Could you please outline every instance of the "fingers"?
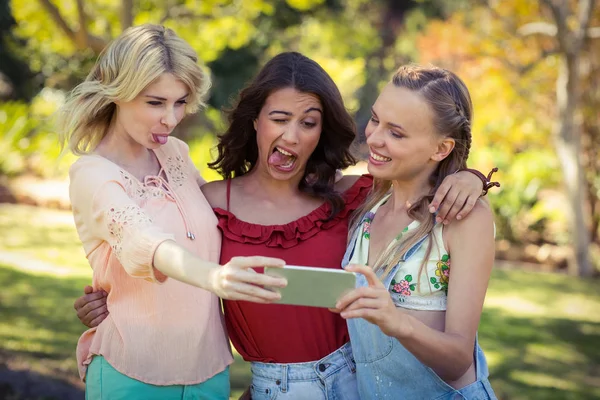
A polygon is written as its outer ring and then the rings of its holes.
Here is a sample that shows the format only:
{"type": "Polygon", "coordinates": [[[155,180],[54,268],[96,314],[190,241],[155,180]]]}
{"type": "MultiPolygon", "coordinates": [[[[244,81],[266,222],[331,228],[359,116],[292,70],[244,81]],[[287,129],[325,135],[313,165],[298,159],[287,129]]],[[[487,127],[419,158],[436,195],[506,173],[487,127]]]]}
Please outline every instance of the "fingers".
{"type": "Polygon", "coordinates": [[[378,309],[382,308],[385,304],[380,297],[374,298],[367,298],[363,297],[351,303],[345,308],[341,312],[341,316],[344,317],[351,311],[361,309],[378,309]]]}
{"type": "Polygon", "coordinates": [[[361,298],[377,298],[377,289],[369,287],[361,287],[351,291],[342,297],[336,302],[335,309],[342,311],[351,304],[361,298]]]}
{"type": "Polygon", "coordinates": [[[437,211],[440,205],[444,200],[448,192],[452,186],[451,180],[453,176],[447,176],[437,190],[431,203],[429,209],[430,213],[433,213],[437,211]]]}
{"type": "Polygon", "coordinates": [[[242,282],[225,281],[222,288],[224,293],[221,297],[231,300],[236,300],[249,301],[261,303],[270,303],[278,300],[282,297],[278,292],[242,282]]]}
{"type": "Polygon", "coordinates": [[[285,266],[285,261],[277,258],[257,256],[251,257],[234,257],[225,265],[216,272],[216,280],[215,291],[220,297],[231,300],[238,300],[251,301],[261,303],[270,303],[280,299],[281,295],[275,291],[268,289],[285,287],[288,284],[286,278],[257,273],[251,268],[256,267],[274,267],[279,268],[285,266]]]}
{"type": "Polygon", "coordinates": [[[91,311],[80,317],[81,322],[85,325],[91,328],[97,326],[101,321],[105,319],[108,314],[107,306],[103,305],[91,311]]]}
{"type": "Polygon", "coordinates": [[[108,312],[104,312],[89,322],[89,324],[85,323],[84,324],[89,327],[91,328],[96,327],[108,316],[108,312]]]}
{"type": "Polygon", "coordinates": [[[223,266],[217,273],[215,288],[216,288],[216,294],[223,298],[231,300],[238,300],[253,301],[263,303],[276,301],[281,298],[280,294],[267,288],[277,288],[284,287],[288,284],[285,278],[272,276],[264,274],[259,274],[251,269],[239,269],[229,266],[223,266]]]}
{"type": "Polygon", "coordinates": [[[223,268],[221,278],[223,283],[230,282],[236,282],[260,286],[281,288],[287,286],[287,280],[283,277],[268,275],[270,274],[264,274],[256,273],[253,269],[245,270],[223,268]]]}
{"type": "Polygon", "coordinates": [[[362,309],[357,309],[346,312],[341,313],[342,318],[349,319],[362,318],[370,322],[374,321],[377,317],[378,310],[374,309],[370,309],[360,308],[362,309]]]}
{"type": "Polygon", "coordinates": [[[383,283],[381,281],[377,276],[373,270],[373,269],[368,266],[359,265],[355,264],[351,264],[346,267],[345,270],[350,272],[359,273],[364,275],[370,287],[383,287],[383,283]]]}
{"type": "Polygon", "coordinates": [[[102,297],[98,299],[93,301],[87,302],[79,309],[78,308],[77,314],[82,316],[88,314],[94,310],[95,310],[102,307],[106,307],[106,297],[102,297]]]}
{"type": "Polygon", "coordinates": [[[84,289],[84,294],[89,294],[93,292],[93,290],[92,286],[87,285],[84,289]]]}
{"type": "Polygon", "coordinates": [[[285,261],[281,259],[277,258],[258,256],[252,256],[250,257],[234,257],[225,265],[229,265],[233,267],[240,268],[262,267],[266,266],[271,267],[282,267],[285,265],[285,261]]]}
{"type": "Polygon", "coordinates": [[[88,294],[86,294],[78,298],[74,303],[74,308],[78,311],[89,303],[94,301],[99,300],[104,298],[104,302],[106,302],[106,292],[102,291],[95,291],[97,292],[92,292],[88,294]]]}
{"type": "Polygon", "coordinates": [[[449,222],[455,219],[467,200],[468,194],[462,192],[460,193],[459,193],[454,203],[445,218],[446,219],[444,220],[449,222]]]}
{"type": "Polygon", "coordinates": [[[438,209],[438,213],[436,217],[436,222],[440,223],[441,221],[446,225],[449,221],[447,217],[450,210],[454,204],[459,194],[459,190],[454,187],[452,187],[448,192],[445,197],[443,201],[438,209]]]}
{"type": "Polygon", "coordinates": [[[473,196],[469,196],[464,204],[463,208],[461,210],[458,214],[456,218],[458,219],[456,220],[460,220],[470,213],[475,205],[478,199],[478,198],[473,196]]]}

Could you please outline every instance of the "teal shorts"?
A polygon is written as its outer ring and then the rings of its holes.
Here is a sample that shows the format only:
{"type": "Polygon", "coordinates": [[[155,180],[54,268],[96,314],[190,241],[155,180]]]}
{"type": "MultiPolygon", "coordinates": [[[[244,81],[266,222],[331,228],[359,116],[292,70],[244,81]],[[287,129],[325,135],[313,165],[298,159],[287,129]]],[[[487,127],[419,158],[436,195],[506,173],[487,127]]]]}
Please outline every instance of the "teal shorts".
{"type": "Polygon", "coordinates": [[[86,377],[86,400],[133,400],[137,399],[150,400],[228,400],[230,392],[229,368],[204,382],[191,385],[182,385],[160,386],[145,383],[129,377],[117,371],[101,356],[94,356],[87,370],[86,377]]]}

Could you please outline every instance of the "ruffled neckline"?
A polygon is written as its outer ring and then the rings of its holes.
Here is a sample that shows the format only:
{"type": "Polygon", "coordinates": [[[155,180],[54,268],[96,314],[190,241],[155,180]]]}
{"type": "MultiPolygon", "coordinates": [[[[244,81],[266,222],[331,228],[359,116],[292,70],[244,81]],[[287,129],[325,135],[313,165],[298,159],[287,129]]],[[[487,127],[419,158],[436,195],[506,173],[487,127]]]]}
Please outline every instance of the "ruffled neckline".
{"type": "Polygon", "coordinates": [[[218,226],[225,238],[236,242],[250,244],[263,244],[269,247],[291,248],[299,243],[312,237],[321,231],[329,229],[342,222],[346,221],[352,212],[358,208],[365,199],[372,187],[373,179],[371,175],[363,175],[349,188],[342,195],[346,206],[333,218],[329,220],[330,205],[326,202],[308,214],[292,222],[281,225],[260,225],[240,220],[232,213],[221,208],[212,209],[218,218],[218,226]]]}

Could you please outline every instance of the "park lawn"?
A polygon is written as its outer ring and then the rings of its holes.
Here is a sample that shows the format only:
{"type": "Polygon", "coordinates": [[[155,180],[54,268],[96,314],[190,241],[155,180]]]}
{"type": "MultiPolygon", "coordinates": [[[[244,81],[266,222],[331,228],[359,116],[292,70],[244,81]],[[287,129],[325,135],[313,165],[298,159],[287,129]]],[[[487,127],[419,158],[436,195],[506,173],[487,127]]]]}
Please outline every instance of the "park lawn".
{"type": "MultiPolygon", "coordinates": [[[[496,269],[493,274],[479,331],[479,340],[488,357],[492,384],[500,399],[600,399],[600,297],[597,280],[585,280],[563,275],[529,272],[518,270],[496,269]]],[[[0,294],[0,361],[8,361],[9,368],[28,369],[78,385],[74,351],[78,337],[83,330],[72,308],[73,300],[80,295],[83,286],[90,281],[90,272],[80,248],[70,213],[23,206],[0,205],[0,282],[3,288],[0,294]]],[[[231,370],[232,397],[238,396],[248,384],[250,375],[248,366],[236,353],[236,361],[231,370]]]]}

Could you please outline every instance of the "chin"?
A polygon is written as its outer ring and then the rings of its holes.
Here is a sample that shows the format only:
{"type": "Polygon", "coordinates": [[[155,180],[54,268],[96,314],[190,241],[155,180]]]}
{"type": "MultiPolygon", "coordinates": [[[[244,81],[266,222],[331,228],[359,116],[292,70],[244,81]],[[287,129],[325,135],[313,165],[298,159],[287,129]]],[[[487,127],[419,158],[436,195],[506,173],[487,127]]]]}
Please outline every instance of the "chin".
{"type": "Polygon", "coordinates": [[[272,167],[271,166],[268,170],[269,174],[270,177],[275,180],[282,181],[287,181],[295,179],[299,177],[301,178],[303,174],[303,170],[299,169],[296,168],[288,172],[283,172],[276,169],[272,167]]]}

